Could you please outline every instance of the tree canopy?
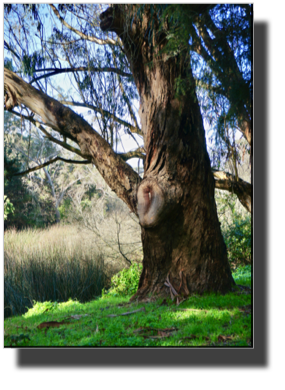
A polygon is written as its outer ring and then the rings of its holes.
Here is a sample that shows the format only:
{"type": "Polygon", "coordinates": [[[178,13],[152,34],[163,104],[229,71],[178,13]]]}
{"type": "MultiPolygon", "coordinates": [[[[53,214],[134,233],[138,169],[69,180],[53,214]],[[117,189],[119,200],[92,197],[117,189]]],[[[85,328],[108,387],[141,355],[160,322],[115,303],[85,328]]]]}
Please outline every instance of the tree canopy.
{"type": "Polygon", "coordinates": [[[17,176],[43,169],[56,205],[62,195],[58,193],[47,168],[50,163],[94,164],[107,184],[138,218],[143,248],[143,268],[137,293],[132,299],[146,299],[149,294],[175,297],[178,303],[192,292],[216,291],[227,292],[234,284],[222,235],[214,195],[215,187],[234,192],[247,210],[251,211],[251,184],[240,177],[239,167],[244,154],[251,154],[251,29],[252,7],[248,5],[189,4],[185,5],[115,5],[108,7],[95,4],[63,5],[12,5],[5,6],[5,63],[4,78],[5,108],[29,126],[22,131],[28,151],[20,150],[28,164],[17,176]],[[143,161],[144,174],[130,165],[133,157],[143,161]],[[205,129],[209,128],[206,140],[205,129]],[[38,143],[38,152],[33,148],[38,143]]]}
{"type": "MultiPolygon", "coordinates": [[[[139,108],[138,93],[124,46],[119,36],[112,32],[103,32],[100,26],[100,14],[106,9],[106,5],[90,4],[45,5],[41,4],[7,4],[4,10],[4,60],[6,68],[14,71],[31,85],[80,113],[111,146],[116,153],[125,161],[138,157],[142,163],[145,158],[145,153],[138,110],[139,108]]],[[[135,28],[135,18],[140,18],[144,12],[149,12],[153,16],[143,39],[150,43],[154,42],[153,32],[157,31],[163,35],[167,24],[166,43],[162,50],[170,57],[184,51],[189,51],[189,63],[186,65],[191,67],[196,81],[196,88],[201,110],[208,129],[208,149],[211,153],[212,165],[217,188],[235,192],[244,206],[251,210],[251,185],[240,178],[238,168],[245,153],[251,154],[252,134],[251,122],[252,100],[252,79],[251,74],[252,4],[164,5],[136,5],[136,11],[130,22],[130,29],[135,28]]],[[[60,135],[50,128],[39,122],[29,109],[19,106],[11,111],[25,123],[30,122],[43,132],[44,136],[61,147],[84,158],[69,134],[60,135]]],[[[175,86],[177,96],[184,93],[185,84],[176,77],[175,86]]],[[[9,109],[9,100],[6,94],[6,108],[9,109]]],[[[152,66],[151,58],[148,65],[152,66]]]]}

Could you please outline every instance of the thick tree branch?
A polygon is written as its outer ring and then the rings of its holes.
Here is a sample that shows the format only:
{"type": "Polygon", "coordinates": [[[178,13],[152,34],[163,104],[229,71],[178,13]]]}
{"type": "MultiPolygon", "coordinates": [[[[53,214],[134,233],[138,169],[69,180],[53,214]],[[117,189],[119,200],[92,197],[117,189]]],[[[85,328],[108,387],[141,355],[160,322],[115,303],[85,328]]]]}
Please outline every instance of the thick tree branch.
{"type": "Polygon", "coordinates": [[[247,211],[251,212],[252,188],[251,184],[239,178],[238,181],[230,174],[222,171],[219,171],[212,169],[215,181],[215,188],[221,190],[225,190],[236,194],[238,198],[242,204],[247,210],[247,211]]]}
{"type": "Polygon", "coordinates": [[[74,140],[79,146],[83,157],[90,159],[111,189],[126,203],[133,212],[137,214],[136,206],[137,202],[137,187],[141,180],[140,176],[125,162],[115,153],[107,142],[90,126],[86,120],[67,107],[27,83],[14,73],[8,69],[4,69],[4,90],[6,94],[5,103],[6,109],[11,110],[14,106],[22,104],[41,117],[42,122],[61,134],[74,140]]]}
{"type": "MultiPolygon", "coordinates": [[[[221,29],[217,28],[208,12],[205,12],[202,19],[197,19],[196,23],[199,31],[199,33],[211,55],[215,60],[214,66],[210,65],[212,69],[222,84],[223,90],[224,90],[223,95],[227,97],[236,107],[237,113],[237,118],[239,125],[239,129],[251,147],[252,137],[251,120],[250,109],[251,105],[249,88],[244,79],[236,61],[235,55],[228,42],[225,32],[221,29]],[[235,84],[238,85],[240,90],[248,90],[248,99],[242,102],[239,98],[239,93],[233,95],[228,83],[229,78],[235,80],[235,84]],[[211,29],[215,37],[213,39],[209,34],[208,29],[211,29]],[[225,58],[228,65],[224,66],[225,62],[225,58]],[[218,49],[222,48],[223,53],[218,49]]],[[[205,50],[200,49],[202,46],[198,44],[195,51],[203,57],[209,64],[209,57],[205,50]]]]}
{"type": "Polygon", "coordinates": [[[125,153],[119,154],[120,157],[125,161],[132,158],[139,158],[145,160],[145,152],[143,148],[139,148],[134,151],[132,151],[125,153]]]}

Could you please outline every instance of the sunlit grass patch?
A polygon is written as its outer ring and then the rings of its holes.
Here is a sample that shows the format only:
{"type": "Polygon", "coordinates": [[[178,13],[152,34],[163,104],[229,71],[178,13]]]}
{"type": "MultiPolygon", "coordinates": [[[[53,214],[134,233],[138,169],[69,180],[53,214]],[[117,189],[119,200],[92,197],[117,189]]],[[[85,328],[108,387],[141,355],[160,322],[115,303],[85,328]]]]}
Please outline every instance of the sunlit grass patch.
{"type": "Polygon", "coordinates": [[[178,307],[169,299],[163,306],[160,301],[149,303],[128,302],[129,297],[122,298],[116,297],[101,299],[83,304],[77,301],[70,300],[64,303],[53,304],[52,302],[38,303],[23,316],[10,318],[5,321],[5,346],[80,346],[97,347],[112,346],[116,347],[135,346],[163,347],[172,346],[181,347],[218,346],[240,346],[249,347],[251,343],[251,312],[242,308],[250,306],[251,298],[249,294],[243,296],[233,293],[222,296],[215,294],[216,303],[212,294],[206,294],[202,297],[193,296],[178,307]],[[38,328],[42,324],[50,322],[64,323],[56,327],[38,328]],[[141,309],[145,311],[137,311],[141,309]]]}
{"type": "Polygon", "coordinates": [[[251,285],[252,269],[251,265],[247,265],[247,266],[240,267],[236,269],[233,273],[233,276],[236,283],[242,285],[251,285]]]}

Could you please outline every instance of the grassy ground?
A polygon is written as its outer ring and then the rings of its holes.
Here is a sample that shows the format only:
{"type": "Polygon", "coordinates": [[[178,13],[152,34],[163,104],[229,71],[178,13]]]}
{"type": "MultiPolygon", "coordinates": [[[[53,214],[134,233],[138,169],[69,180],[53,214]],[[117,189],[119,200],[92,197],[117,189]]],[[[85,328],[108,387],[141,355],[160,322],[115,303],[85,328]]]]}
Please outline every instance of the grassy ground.
{"type": "Polygon", "coordinates": [[[4,321],[5,337],[5,347],[84,346],[240,346],[251,347],[251,275],[250,266],[238,269],[234,274],[235,282],[246,287],[226,295],[208,294],[201,297],[193,295],[178,306],[170,300],[143,303],[129,302],[130,295],[137,289],[138,275],[130,269],[113,282],[113,288],[101,298],[96,298],[105,286],[104,277],[107,266],[98,260],[107,257],[95,251],[93,238],[73,227],[56,226],[45,230],[29,230],[21,232],[11,231],[5,232],[4,244],[5,254],[5,305],[14,315],[4,321]],[[76,296],[80,301],[69,299],[76,296]]]}
{"type": "Polygon", "coordinates": [[[42,302],[49,301],[65,302],[70,298],[76,298],[82,302],[90,301],[101,294],[102,289],[107,287],[111,276],[118,270],[107,267],[105,254],[97,251],[94,238],[72,226],[53,226],[47,229],[29,229],[19,232],[11,230],[5,232],[4,241],[4,287],[5,318],[10,316],[23,314],[32,307],[34,300],[42,302]]]}
{"type": "Polygon", "coordinates": [[[251,293],[250,284],[251,280],[250,267],[233,273],[237,284],[245,286],[225,295],[215,294],[206,294],[201,297],[194,294],[178,306],[170,300],[143,303],[129,302],[129,296],[123,297],[108,296],[83,304],[73,300],[62,303],[54,303],[50,302],[36,303],[25,315],[7,318],[4,323],[4,347],[68,347],[72,346],[77,347],[127,347],[131,346],[146,347],[221,346],[231,346],[252,347],[251,318],[251,293]]]}

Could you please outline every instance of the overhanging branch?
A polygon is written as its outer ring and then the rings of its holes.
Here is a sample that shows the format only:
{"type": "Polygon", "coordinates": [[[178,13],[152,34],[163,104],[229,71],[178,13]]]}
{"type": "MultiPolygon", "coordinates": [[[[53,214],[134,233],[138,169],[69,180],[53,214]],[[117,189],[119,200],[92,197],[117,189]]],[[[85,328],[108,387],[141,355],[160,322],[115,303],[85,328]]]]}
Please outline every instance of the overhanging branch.
{"type": "Polygon", "coordinates": [[[35,125],[48,139],[54,143],[55,143],[72,152],[82,157],[83,157],[82,153],[81,153],[80,149],[73,147],[65,142],[63,142],[59,140],[54,137],[37,121],[31,116],[26,116],[22,114],[20,114],[13,110],[11,110],[12,113],[17,116],[29,121],[35,125]]]}
{"type": "Polygon", "coordinates": [[[123,77],[132,77],[132,74],[121,71],[120,69],[108,67],[100,68],[99,68],[78,67],[74,68],[65,68],[59,69],[55,68],[41,69],[36,70],[33,72],[42,72],[46,71],[50,72],[37,77],[33,79],[30,83],[31,84],[41,79],[60,74],[64,73],[68,73],[81,71],[96,72],[110,72],[115,73],[123,77]]]}
{"type": "Polygon", "coordinates": [[[139,158],[145,160],[145,156],[146,158],[145,152],[143,148],[139,148],[134,151],[126,152],[128,153],[122,153],[118,155],[125,161],[132,158],[139,158]]]}
{"type": "Polygon", "coordinates": [[[42,122],[64,136],[67,136],[79,145],[82,156],[87,159],[90,159],[111,189],[128,205],[132,212],[137,213],[137,189],[141,179],[139,175],[121,158],[116,154],[106,140],[98,133],[94,130],[86,120],[69,108],[27,83],[13,72],[5,68],[4,71],[4,90],[8,97],[5,102],[5,108],[10,110],[17,105],[24,105],[40,117],[42,122]]]}
{"type": "Polygon", "coordinates": [[[60,160],[61,161],[68,163],[79,164],[91,164],[91,161],[89,160],[85,160],[81,161],[64,159],[64,158],[57,156],[57,157],[35,167],[28,169],[28,170],[13,174],[13,175],[10,176],[23,176],[29,173],[36,171],[45,167],[52,164],[53,163],[60,160]]]}
{"type": "Polygon", "coordinates": [[[49,4],[52,9],[54,13],[63,25],[78,35],[83,39],[93,42],[94,42],[100,45],[110,44],[113,45],[117,45],[117,42],[113,39],[108,38],[104,40],[102,39],[100,39],[94,36],[87,35],[78,30],[71,26],[63,19],[54,5],[50,4],[49,4]]]}
{"type": "Polygon", "coordinates": [[[134,126],[127,122],[123,120],[106,110],[104,110],[92,105],[84,103],[69,101],[61,101],[62,104],[66,104],[66,105],[82,107],[89,108],[101,114],[102,115],[103,114],[114,120],[116,122],[130,129],[131,132],[137,134],[142,135],[142,132],[140,128],[134,126]]]}
{"type": "Polygon", "coordinates": [[[252,185],[249,183],[241,179],[235,180],[234,176],[227,172],[219,171],[212,169],[213,174],[215,181],[215,188],[221,190],[229,191],[237,195],[238,199],[247,210],[247,211],[251,213],[252,193],[252,185]]]}

